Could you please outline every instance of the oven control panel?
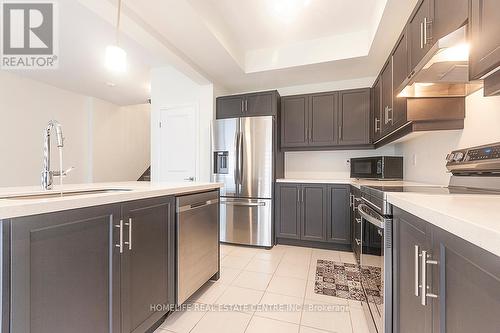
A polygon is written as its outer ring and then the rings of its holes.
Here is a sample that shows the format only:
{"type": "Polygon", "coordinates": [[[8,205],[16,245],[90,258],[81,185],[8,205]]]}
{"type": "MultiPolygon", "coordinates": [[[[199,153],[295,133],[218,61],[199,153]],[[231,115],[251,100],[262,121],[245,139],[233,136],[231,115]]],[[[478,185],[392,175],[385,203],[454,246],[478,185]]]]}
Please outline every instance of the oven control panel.
{"type": "Polygon", "coordinates": [[[500,171],[500,142],[495,144],[487,145],[454,151],[446,156],[448,170],[452,171],[459,170],[474,170],[478,172],[483,172],[500,171]]]}

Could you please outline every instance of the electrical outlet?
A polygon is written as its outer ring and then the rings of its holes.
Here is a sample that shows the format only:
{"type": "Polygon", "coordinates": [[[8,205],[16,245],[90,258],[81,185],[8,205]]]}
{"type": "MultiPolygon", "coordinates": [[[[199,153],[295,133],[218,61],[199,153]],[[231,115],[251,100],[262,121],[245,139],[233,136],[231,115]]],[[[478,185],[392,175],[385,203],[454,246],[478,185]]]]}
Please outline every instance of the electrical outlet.
{"type": "Polygon", "coordinates": [[[417,166],[417,154],[413,154],[412,163],[413,166],[417,166]]]}

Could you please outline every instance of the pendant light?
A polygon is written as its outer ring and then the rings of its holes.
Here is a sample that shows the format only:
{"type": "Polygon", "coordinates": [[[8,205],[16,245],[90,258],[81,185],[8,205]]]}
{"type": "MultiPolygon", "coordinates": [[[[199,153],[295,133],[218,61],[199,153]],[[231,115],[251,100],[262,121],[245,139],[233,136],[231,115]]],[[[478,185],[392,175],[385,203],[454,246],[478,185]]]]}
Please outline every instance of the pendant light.
{"type": "Polygon", "coordinates": [[[118,73],[122,73],[126,71],[127,61],[127,55],[124,49],[119,46],[119,33],[121,14],[121,6],[122,0],[118,0],[117,22],[116,33],[116,44],[108,45],[106,48],[105,62],[106,68],[110,71],[118,73]]]}

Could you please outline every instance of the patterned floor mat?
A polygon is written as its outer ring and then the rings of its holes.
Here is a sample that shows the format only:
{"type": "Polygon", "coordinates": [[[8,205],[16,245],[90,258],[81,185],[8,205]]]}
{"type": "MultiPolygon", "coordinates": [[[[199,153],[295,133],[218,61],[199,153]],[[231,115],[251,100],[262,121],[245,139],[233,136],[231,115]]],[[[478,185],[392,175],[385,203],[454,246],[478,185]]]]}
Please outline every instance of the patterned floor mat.
{"type": "Polygon", "coordinates": [[[376,303],[382,303],[381,294],[382,287],[380,284],[381,269],[379,267],[367,266],[361,268],[356,264],[338,262],[323,260],[317,260],[315,284],[315,293],[360,301],[365,301],[366,299],[361,286],[361,280],[362,278],[368,295],[376,303]]]}

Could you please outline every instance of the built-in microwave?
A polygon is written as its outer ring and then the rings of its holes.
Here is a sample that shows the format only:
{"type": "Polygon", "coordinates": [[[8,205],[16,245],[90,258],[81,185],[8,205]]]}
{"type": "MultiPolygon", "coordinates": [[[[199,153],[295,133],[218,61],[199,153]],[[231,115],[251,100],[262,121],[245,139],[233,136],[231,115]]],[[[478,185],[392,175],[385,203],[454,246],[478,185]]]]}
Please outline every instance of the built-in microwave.
{"type": "Polygon", "coordinates": [[[382,179],[386,180],[395,179],[403,179],[403,157],[399,156],[378,156],[374,157],[354,158],[350,159],[350,174],[351,178],[368,179],[382,179]]]}

